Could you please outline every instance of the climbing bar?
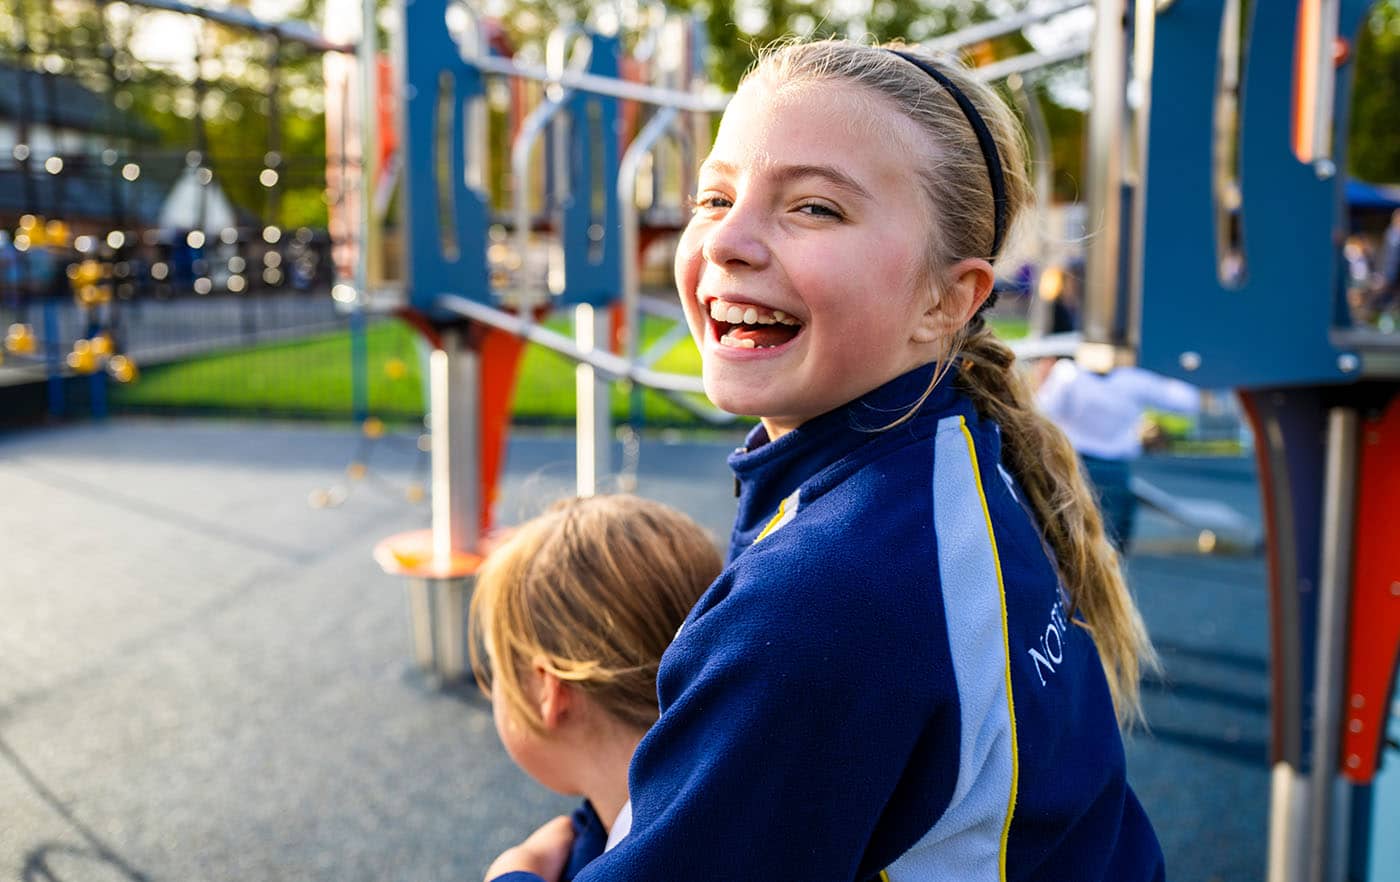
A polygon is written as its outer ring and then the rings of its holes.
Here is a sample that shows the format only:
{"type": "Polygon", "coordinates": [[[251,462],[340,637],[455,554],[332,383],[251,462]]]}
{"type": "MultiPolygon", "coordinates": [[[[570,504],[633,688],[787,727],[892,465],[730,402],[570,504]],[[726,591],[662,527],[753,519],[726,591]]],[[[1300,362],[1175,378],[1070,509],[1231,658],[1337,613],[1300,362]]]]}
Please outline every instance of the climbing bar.
{"type": "Polygon", "coordinates": [[[486,73],[515,77],[607,96],[696,112],[718,112],[724,109],[729,99],[728,95],[703,95],[682,91],[648,86],[616,78],[569,70],[553,71],[544,66],[521,63],[497,56],[467,58],[466,63],[486,73]]]}
{"type": "Polygon", "coordinates": [[[973,74],[984,81],[990,82],[1006,78],[1018,74],[1023,74],[1087,56],[1090,50],[1088,41],[1080,44],[1074,44],[1052,52],[1038,52],[1026,53],[1001,60],[973,69],[973,74]]]}
{"type": "Polygon", "coordinates": [[[176,0],[125,0],[129,5],[190,15],[236,28],[266,34],[288,42],[295,42],[322,52],[355,53],[356,45],[329,40],[302,22],[293,21],[281,22],[267,22],[239,8],[215,9],[176,0]]]}
{"type": "Polygon", "coordinates": [[[700,376],[678,374],[652,370],[609,352],[598,350],[585,351],[571,339],[516,314],[502,311],[457,295],[447,294],[438,298],[436,304],[441,308],[467,318],[505,331],[553,350],[575,361],[593,366],[614,379],[628,380],[656,390],[676,392],[703,393],[703,385],[700,376]]]}
{"type": "Polygon", "coordinates": [[[951,52],[987,40],[1017,32],[1026,26],[1039,23],[1064,13],[1090,6],[1089,0],[1068,0],[1050,8],[1008,16],[964,28],[946,35],[926,41],[922,44],[923,48],[935,52],[951,52]]]}

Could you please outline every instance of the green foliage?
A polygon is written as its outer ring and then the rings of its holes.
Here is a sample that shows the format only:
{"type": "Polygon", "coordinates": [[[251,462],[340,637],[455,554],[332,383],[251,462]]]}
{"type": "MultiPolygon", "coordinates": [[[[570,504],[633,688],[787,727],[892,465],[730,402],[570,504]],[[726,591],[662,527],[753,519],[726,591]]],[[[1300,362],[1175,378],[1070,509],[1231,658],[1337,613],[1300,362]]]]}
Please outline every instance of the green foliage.
{"type": "MultiPolygon", "coordinates": [[[[283,226],[326,226],[327,208],[323,197],[326,144],[321,57],[292,42],[278,48],[272,39],[209,22],[197,28],[196,39],[202,61],[200,72],[145,63],[132,54],[133,39],[164,13],[130,5],[116,11],[95,0],[0,0],[0,61],[26,64],[74,79],[121,111],[93,122],[96,136],[139,161],[144,171],[165,186],[171,184],[186,164],[186,154],[203,146],[204,162],[214,173],[218,184],[243,214],[283,226]],[[280,176],[277,188],[265,187],[258,179],[270,157],[280,176]]],[[[321,0],[305,0],[308,12],[321,0]]],[[[248,0],[233,0],[232,5],[248,6],[248,0]]]]}
{"type": "Polygon", "coordinates": [[[1351,173],[1361,179],[1376,182],[1400,182],[1400,0],[1384,0],[1375,6],[1361,30],[1355,53],[1354,89],[1350,119],[1349,164],[1351,173]]]}

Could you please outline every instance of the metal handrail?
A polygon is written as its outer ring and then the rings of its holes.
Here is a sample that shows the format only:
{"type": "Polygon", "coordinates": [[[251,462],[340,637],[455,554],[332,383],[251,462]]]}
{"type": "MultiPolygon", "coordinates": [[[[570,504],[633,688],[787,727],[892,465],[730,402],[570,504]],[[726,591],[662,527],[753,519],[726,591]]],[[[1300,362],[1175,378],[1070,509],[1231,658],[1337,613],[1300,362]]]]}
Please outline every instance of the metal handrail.
{"type": "Polygon", "coordinates": [[[567,71],[555,73],[542,66],[522,63],[494,56],[471,59],[467,62],[487,73],[510,76],[627,100],[700,112],[721,112],[727,105],[730,95],[708,96],[670,89],[663,89],[590,73],[567,71]]]}
{"type": "Polygon", "coordinates": [[[1090,0],[1068,0],[1056,6],[1043,10],[1026,12],[974,25],[925,41],[921,44],[924,49],[933,52],[949,52],[990,39],[1019,31],[1025,26],[1042,22],[1061,14],[1091,5],[1090,0]]]}
{"type": "Polygon", "coordinates": [[[698,376],[651,370],[622,357],[603,350],[583,350],[570,338],[542,326],[528,318],[473,301],[459,295],[444,294],[437,299],[436,305],[445,310],[507,332],[550,349],[574,361],[592,366],[613,379],[626,380],[660,391],[684,393],[704,393],[702,379],[698,376]]]}
{"type": "Polygon", "coordinates": [[[299,43],[317,51],[352,54],[356,52],[356,44],[336,42],[326,38],[303,23],[295,21],[279,22],[269,22],[256,17],[251,12],[233,7],[226,9],[214,9],[175,0],[125,0],[130,5],[195,16],[235,28],[269,35],[285,42],[299,43]]]}
{"type": "Polygon", "coordinates": [[[1031,71],[1087,56],[1091,48],[1088,42],[1074,44],[1052,52],[1032,52],[1015,56],[972,69],[972,75],[989,82],[1005,78],[1017,74],[1024,74],[1031,71]]]}
{"type": "MultiPolygon", "coordinates": [[[[512,184],[514,191],[512,210],[514,217],[515,258],[518,262],[515,275],[517,279],[522,280],[527,263],[526,259],[529,249],[529,238],[532,226],[529,198],[531,162],[531,154],[536,143],[548,129],[555,116],[560,112],[570,94],[566,92],[556,98],[544,97],[541,103],[534,108],[521,124],[521,129],[511,147],[512,184]]],[[[528,287],[520,280],[513,287],[523,296],[528,287]]]]}

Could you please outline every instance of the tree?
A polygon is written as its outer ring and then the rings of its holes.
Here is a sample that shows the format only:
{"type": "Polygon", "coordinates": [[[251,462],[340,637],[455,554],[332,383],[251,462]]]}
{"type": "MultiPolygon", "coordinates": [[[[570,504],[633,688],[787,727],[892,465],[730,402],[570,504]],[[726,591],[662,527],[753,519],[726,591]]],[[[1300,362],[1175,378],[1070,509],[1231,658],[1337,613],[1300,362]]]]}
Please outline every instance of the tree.
{"type": "Polygon", "coordinates": [[[1375,6],[1362,28],[1355,52],[1354,89],[1351,108],[1349,167],[1353,175],[1364,180],[1376,182],[1400,182],[1400,40],[1400,0],[1385,0],[1375,6]]]}

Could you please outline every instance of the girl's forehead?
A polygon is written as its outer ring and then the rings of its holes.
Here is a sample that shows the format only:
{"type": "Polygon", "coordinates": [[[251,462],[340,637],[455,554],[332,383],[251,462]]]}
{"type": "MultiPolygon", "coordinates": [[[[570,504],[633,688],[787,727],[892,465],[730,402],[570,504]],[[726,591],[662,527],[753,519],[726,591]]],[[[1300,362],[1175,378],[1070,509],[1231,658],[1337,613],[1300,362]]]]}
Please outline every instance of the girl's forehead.
{"type": "Polygon", "coordinates": [[[885,166],[894,163],[905,169],[916,159],[919,134],[915,124],[881,95],[859,85],[829,80],[807,80],[776,83],[761,75],[745,80],[726,109],[710,158],[735,167],[776,162],[795,163],[837,159],[885,166]]]}

